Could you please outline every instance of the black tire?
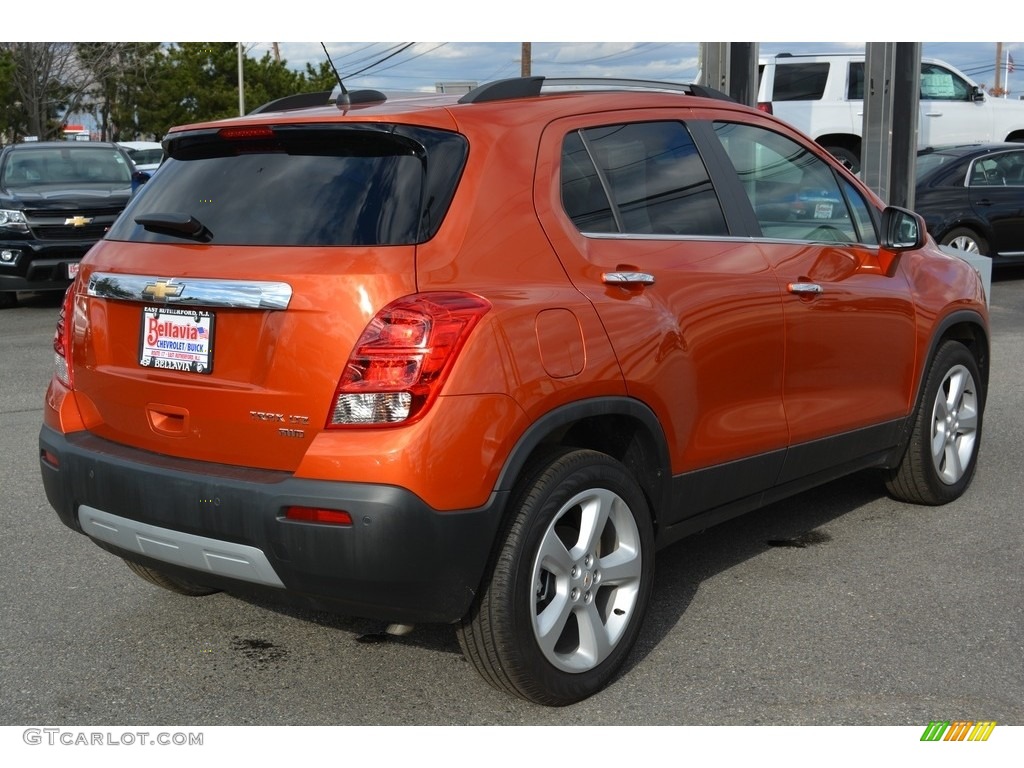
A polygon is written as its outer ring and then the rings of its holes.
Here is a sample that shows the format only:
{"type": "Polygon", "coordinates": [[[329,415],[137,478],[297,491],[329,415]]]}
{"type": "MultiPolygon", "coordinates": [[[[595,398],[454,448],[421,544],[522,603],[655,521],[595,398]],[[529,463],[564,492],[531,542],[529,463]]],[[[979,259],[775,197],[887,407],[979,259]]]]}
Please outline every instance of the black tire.
{"type": "Polygon", "coordinates": [[[14,308],[17,304],[17,293],[13,291],[0,291],[0,309],[14,308]]]}
{"type": "Polygon", "coordinates": [[[646,498],[637,483],[619,462],[596,451],[567,449],[551,455],[528,471],[514,490],[508,520],[491,563],[486,584],[456,632],[464,655],[492,686],[536,703],[554,706],[567,705],[590,696],[608,684],[625,661],[639,633],[653,582],[653,530],[646,498]],[[599,525],[587,528],[588,514],[595,514],[599,525]]]}
{"type": "Polygon", "coordinates": [[[960,497],[969,485],[975,472],[981,439],[985,394],[976,361],[964,344],[954,341],[946,341],[938,349],[931,363],[914,418],[913,428],[906,452],[898,466],[890,472],[887,482],[888,491],[896,499],[925,505],[942,505],[960,497]]]}
{"type": "Polygon", "coordinates": [[[849,168],[852,173],[859,173],[861,166],[860,156],[854,151],[841,146],[828,146],[824,149],[849,168]]]}
{"type": "Polygon", "coordinates": [[[128,567],[141,578],[152,584],[181,595],[197,597],[205,596],[219,592],[220,590],[178,578],[155,569],[150,568],[128,560],[124,560],[128,567]]]}
{"type": "Polygon", "coordinates": [[[940,240],[940,244],[967,252],[982,255],[989,255],[989,247],[987,241],[971,228],[959,227],[948,231],[940,240]]]}

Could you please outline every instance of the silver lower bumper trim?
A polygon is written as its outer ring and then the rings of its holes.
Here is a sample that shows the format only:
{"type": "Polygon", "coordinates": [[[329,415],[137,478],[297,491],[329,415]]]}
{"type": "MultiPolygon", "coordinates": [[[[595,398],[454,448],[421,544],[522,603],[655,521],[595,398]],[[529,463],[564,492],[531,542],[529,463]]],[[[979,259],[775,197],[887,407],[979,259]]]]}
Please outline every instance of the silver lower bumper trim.
{"type": "Polygon", "coordinates": [[[90,537],[106,542],[127,551],[136,553],[164,562],[198,571],[280,588],[284,585],[261,550],[251,546],[232,543],[153,526],[110,514],[82,504],[78,510],[80,525],[90,537]]]}

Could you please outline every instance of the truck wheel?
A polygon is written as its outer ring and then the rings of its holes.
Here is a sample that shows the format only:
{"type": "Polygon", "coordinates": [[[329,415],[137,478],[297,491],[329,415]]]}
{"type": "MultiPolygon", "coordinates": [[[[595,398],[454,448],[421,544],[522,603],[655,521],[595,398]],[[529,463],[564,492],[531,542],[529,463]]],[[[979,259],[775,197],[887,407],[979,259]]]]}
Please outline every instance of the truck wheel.
{"type": "Polygon", "coordinates": [[[887,487],[892,497],[908,502],[938,506],[954,500],[966,490],[975,472],[982,431],[984,396],[981,379],[975,359],[964,345],[955,341],[946,341],[939,348],[931,364],[914,418],[913,429],[904,457],[888,478],[887,487]]]}
{"type": "Polygon", "coordinates": [[[838,146],[831,146],[824,148],[837,159],[849,168],[851,172],[855,174],[859,172],[861,167],[860,158],[855,152],[844,147],[838,146]]]}
{"type": "Polygon", "coordinates": [[[588,450],[563,450],[528,471],[514,491],[510,515],[489,570],[489,578],[457,632],[464,655],[492,686],[537,703],[558,706],[580,701],[605,687],[621,667],[637,638],[650,595],[653,576],[653,530],[645,495],[623,465],[604,454],[588,450]]]}

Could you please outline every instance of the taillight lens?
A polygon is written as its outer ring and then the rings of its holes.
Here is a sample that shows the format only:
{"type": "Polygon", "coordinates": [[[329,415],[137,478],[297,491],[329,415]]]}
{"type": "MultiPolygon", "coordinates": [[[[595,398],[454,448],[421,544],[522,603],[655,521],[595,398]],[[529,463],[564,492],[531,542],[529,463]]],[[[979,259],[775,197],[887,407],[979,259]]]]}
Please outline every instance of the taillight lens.
{"type": "Polygon", "coordinates": [[[359,338],[339,382],[327,426],[333,428],[350,426],[407,423],[421,415],[436,396],[469,334],[491,305],[479,296],[455,292],[412,295],[393,302],[378,312],[359,338]]]}
{"type": "Polygon", "coordinates": [[[71,350],[71,321],[74,301],[73,288],[69,287],[66,292],[59,314],[53,340],[55,376],[65,387],[71,389],[73,385],[72,369],[70,360],[71,350]]]}
{"type": "Polygon", "coordinates": [[[756,106],[757,109],[768,114],[773,114],[773,106],[771,102],[758,102],[756,106]]]}

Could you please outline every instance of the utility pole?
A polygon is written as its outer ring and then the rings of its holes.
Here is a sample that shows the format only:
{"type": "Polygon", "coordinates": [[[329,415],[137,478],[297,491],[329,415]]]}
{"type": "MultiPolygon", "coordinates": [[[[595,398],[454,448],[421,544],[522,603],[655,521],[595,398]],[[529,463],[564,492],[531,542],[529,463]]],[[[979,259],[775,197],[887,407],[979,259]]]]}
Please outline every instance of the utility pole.
{"type": "Polygon", "coordinates": [[[1003,94],[1002,79],[1002,57],[1003,43],[998,41],[996,44],[995,69],[995,84],[992,95],[997,97],[1003,94]]]}
{"type": "Polygon", "coordinates": [[[532,53],[532,44],[529,42],[523,42],[521,45],[521,77],[531,77],[532,53]]]}
{"type": "Polygon", "coordinates": [[[280,47],[278,42],[273,42],[272,45],[274,61],[279,64],[281,63],[280,47]]]}
{"type": "Polygon", "coordinates": [[[244,59],[243,46],[241,42],[237,42],[238,60],[238,83],[239,105],[239,115],[244,116],[245,112],[244,89],[243,64],[244,59]]]}

